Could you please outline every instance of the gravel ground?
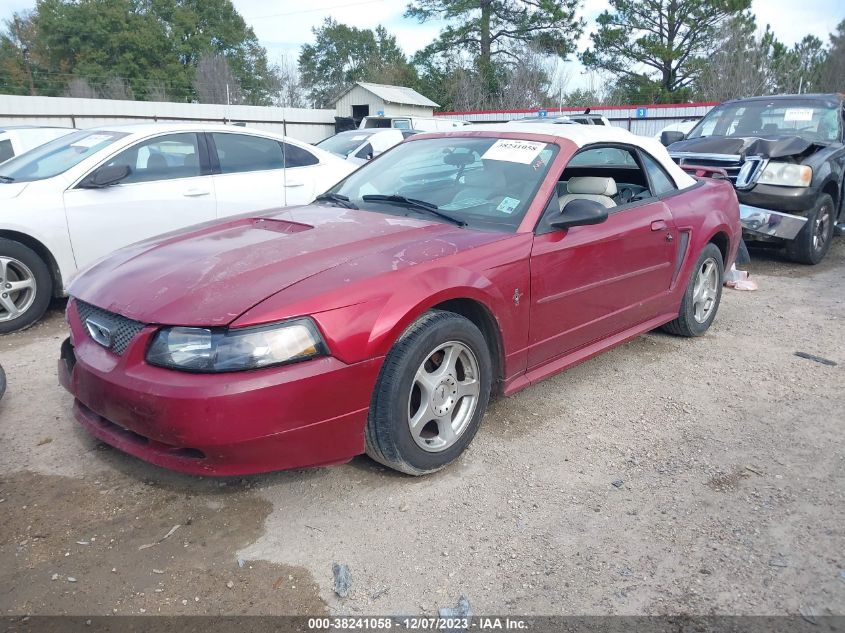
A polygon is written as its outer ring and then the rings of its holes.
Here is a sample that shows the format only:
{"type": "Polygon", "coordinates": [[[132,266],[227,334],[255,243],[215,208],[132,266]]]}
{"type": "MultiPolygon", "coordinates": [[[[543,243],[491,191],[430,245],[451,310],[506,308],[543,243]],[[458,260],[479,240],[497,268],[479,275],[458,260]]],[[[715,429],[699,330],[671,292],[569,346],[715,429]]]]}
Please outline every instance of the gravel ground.
{"type": "Polygon", "coordinates": [[[432,614],[466,595],[476,613],[549,614],[845,614],[845,378],[845,240],[838,240],[826,261],[815,269],[794,265],[773,254],[759,253],[750,267],[758,292],[725,291],[716,324],[705,337],[689,341],[654,332],[513,397],[494,402],[471,448],[455,466],[419,480],[393,473],[363,457],[343,466],[220,481],[171,473],[137,461],[91,439],[72,421],[70,396],[56,384],[55,363],[65,330],[59,304],[39,326],[0,339],[0,359],[8,374],[9,390],[0,404],[0,614],[260,613],[265,614],[432,614]],[[332,592],[332,563],[348,564],[353,584],[345,600],[332,592]],[[833,367],[794,356],[799,350],[837,361],[833,367]]]}

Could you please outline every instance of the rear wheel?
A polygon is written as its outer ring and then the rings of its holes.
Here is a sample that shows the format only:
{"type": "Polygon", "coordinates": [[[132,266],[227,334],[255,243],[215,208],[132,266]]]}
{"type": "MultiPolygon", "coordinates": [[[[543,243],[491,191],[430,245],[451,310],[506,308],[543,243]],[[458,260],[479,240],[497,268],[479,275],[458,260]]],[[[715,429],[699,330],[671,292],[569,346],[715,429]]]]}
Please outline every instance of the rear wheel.
{"type": "Polygon", "coordinates": [[[687,286],[682,300],[678,318],[664,325],[662,329],[672,334],[689,337],[700,336],[706,332],[715,318],[720,303],[724,273],[724,266],[721,251],[713,243],[708,243],[700,255],[687,286]]]}
{"type": "Polygon", "coordinates": [[[832,197],[827,194],[821,194],[818,198],[816,204],[807,215],[807,221],[801,231],[795,239],[787,243],[787,253],[792,260],[799,263],[814,265],[822,261],[830,247],[834,232],[834,205],[832,197]]]}
{"type": "Polygon", "coordinates": [[[375,389],[366,429],[367,454],[375,460],[394,469],[413,475],[421,475],[441,469],[456,459],[472,440],[479,427],[488,403],[491,384],[491,358],[484,336],[471,321],[452,312],[433,311],[422,316],[406,330],[388,354],[375,389]]]}
{"type": "Polygon", "coordinates": [[[49,305],[52,294],[52,279],[47,265],[33,250],[18,242],[0,238],[0,333],[6,333],[26,328],[41,318],[49,305]]]}

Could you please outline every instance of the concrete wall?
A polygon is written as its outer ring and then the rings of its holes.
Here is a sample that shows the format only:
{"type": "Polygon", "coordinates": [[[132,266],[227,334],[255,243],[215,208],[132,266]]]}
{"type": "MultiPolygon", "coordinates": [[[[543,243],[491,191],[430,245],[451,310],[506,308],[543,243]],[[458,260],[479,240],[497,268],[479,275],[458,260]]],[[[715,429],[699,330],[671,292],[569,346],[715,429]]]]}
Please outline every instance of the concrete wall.
{"type": "MultiPolygon", "coordinates": [[[[700,119],[717,103],[694,103],[692,104],[656,104],[641,106],[602,106],[590,108],[592,113],[601,114],[608,118],[612,125],[627,129],[638,135],[655,136],[667,125],[689,119],[700,119]],[[646,114],[640,118],[638,114],[646,114]]],[[[528,117],[535,117],[538,113],[537,109],[525,109],[521,110],[477,111],[435,113],[435,116],[481,123],[503,122],[528,117]]],[[[582,113],[584,108],[565,108],[547,109],[547,116],[552,117],[563,115],[582,113]]]]}
{"type": "Polygon", "coordinates": [[[132,101],[120,101],[116,100],[0,95],[0,125],[49,125],[88,128],[104,125],[125,124],[145,122],[172,122],[223,123],[244,122],[248,128],[267,130],[286,134],[296,139],[314,143],[334,134],[334,110],[303,109],[272,107],[132,101]]]}

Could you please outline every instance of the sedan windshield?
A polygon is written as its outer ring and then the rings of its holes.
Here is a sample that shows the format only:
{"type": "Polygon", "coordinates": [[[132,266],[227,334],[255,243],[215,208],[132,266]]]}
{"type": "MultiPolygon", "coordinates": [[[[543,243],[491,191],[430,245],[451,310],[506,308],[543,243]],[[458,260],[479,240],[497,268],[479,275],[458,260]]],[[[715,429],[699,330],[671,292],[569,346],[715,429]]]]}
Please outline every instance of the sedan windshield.
{"type": "Polygon", "coordinates": [[[317,147],[341,156],[345,158],[369,138],[374,133],[362,131],[350,131],[346,132],[342,132],[326,139],[316,144],[317,147]]]}
{"type": "Polygon", "coordinates": [[[127,133],[111,131],[83,130],[56,139],[21,155],[0,165],[0,182],[26,182],[50,178],[66,171],[88,157],[126,135],[127,133]]]}
{"type": "Polygon", "coordinates": [[[362,209],[378,212],[420,216],[437,221],[447,221],[476,228],[513,232],[518,226],[545,177],[558,150],[556,145],[536,141],[455,136],[408,141],[397,146],[387,154],[390,158],[382,158],[365,165],[331,190],[362,209]]]}
{"type": "Polygon", "coordinates": [[[813,141],[829,142],[837,140],[840,134],[839,106],[834,102],[798,98],[784,99],[742,101],[720,105],[709,112],[687,135],[688,139],[713,136],[748,137],[798,136],[813,141]]]}

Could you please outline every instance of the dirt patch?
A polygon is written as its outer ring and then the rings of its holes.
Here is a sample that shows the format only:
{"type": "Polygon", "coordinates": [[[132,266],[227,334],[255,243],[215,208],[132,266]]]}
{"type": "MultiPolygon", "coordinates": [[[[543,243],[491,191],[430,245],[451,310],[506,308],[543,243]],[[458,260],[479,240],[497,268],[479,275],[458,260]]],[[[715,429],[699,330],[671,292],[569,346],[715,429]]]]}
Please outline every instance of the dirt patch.
{"type": "Polygon", "coordinates": [[[142,484],[115,475],[86,480],[22,472],[0,479],[0,581],[3,613],[74,614],[80,615],[141,614],[191,615],[224,612],[232,615],[261,613],[318,615],[327,612],[310,573],[301,568],[262,561],[237,561],[236,550],[258,538],[272,506],[243,484],[204,483],[199,495],[151,481],[142,484]]]}
{"type": "Polygon", "coordinates": [[[735,490],[740,486],[741,481],[749,476],[748,470],[737,468],[727,472],[720,472],[710,477],[707,481],[707,486],[718,492],[727,492],[735,490]]]}

